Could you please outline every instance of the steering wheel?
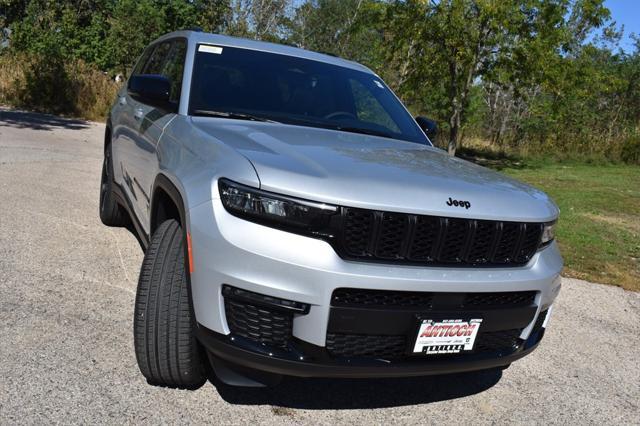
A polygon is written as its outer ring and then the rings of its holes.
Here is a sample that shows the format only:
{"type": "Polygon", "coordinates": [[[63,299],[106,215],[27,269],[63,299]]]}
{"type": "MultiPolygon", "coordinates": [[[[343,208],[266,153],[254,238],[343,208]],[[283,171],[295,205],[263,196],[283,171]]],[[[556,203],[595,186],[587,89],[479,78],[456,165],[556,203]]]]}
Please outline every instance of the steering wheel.
{"type": "Polygon", "coordinates": [[[343,111],[337,111],[326,115],[324,118],[327,119],[331,119],[339,117],[345,117],[345,118],[357,120],[357,117],[353,114],[349,112],[343,111]]]}

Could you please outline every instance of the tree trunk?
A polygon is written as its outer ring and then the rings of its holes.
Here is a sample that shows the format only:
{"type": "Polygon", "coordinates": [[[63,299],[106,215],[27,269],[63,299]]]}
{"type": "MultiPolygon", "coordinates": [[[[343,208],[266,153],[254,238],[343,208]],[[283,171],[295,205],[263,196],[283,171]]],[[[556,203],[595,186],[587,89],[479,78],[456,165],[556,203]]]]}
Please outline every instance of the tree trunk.
{"type": "Polygon", "coordinates": [[[448,155],[455,156],[459,138],[460,130],[460,112],[459,108],[455,107],[449,121],[450,129],[448,147],[448,155]]]}

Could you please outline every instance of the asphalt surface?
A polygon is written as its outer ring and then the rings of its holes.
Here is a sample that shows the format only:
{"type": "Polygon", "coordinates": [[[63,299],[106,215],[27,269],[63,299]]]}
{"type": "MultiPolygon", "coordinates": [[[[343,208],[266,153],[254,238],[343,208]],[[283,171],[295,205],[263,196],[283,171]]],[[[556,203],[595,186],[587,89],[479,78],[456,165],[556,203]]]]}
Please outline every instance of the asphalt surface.
{"type": "Polygon", "coordinates": [[[104,227],[97,218],[103,125],[0,109],[0,424],[67,423],[284,423],[342,424],[397,423],[587,423],[640,424],[640,294],[566,278],[549,324],[549,328],[540,348],[502,373],[484,372],[465,375],[389,380],[310,380],[288,379],[275,389],[236,389],[209,382],[197,391],[183,391],[149,386],[138,371],[133,350],[132,323],[135,290],[142,253],[134,237],[127,230],[104,227]]]}

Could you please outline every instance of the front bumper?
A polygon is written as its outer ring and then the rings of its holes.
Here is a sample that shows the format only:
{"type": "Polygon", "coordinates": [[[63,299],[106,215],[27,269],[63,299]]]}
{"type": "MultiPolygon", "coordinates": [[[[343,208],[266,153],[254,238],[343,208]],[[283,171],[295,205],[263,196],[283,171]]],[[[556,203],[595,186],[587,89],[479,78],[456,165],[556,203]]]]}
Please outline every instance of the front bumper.
{"type": "MultiPolygon", "coordinates": [[[[322,356],[305,355],[301,352],[274,352],[247,340],[230,335],[226,336],[199,326],[197,335],[199,340],[210,353],[233,365],[276,374],[300,377],[345,378],[383,378],[421,376],[457,373],[504,367],[532,352],[538,345],[544,333],[544,329],[533,335],[515,351],[505,356],[479,355],[466,355],[462,358],[432,360],[420,358],[394,362],[374,359],[363,360],[327,359],[322,356]]],[[[298,342],[296,346],[306,348],[305,354],[322,353],[322,348],[298,342]]]]}
{"type": "Polygon", "coordinates": [[[461,268],[425,267],[373,264],[346,261],[340,258],[329,244],[323,241],[281,231],[239,219],[226,212],[218,198],[190,209],[188,216],[193,249],[194,271],[191,278],[193,302],[201,341],[213,354],[230,361],[240,361],[248,367],[284,374],[303,376],[364,377],[380,377],[465,371],[504,366],[529,353],[539,341],[541,334],[531,334],[539,314],[551,305],[559,292],[562,261],[555,243],[536,254],[526,266],[515,268],[461,268]],[[323,355],[331,320],[331,298],[334,290],[339,288],[445,293],[467,293],[533,291],[535,295],[530,318],[518,329],[520,342],[516,350],[506,354],[469,354],[454,360],[417,358],[393,363],[377,360],[330,359],[323,355]],[[292,336],[299,351],[281,353],[232,335],[226,316],[222,288],[224,284],[253,292],[309,305],[308,314],[292,316],[292,336]]]}

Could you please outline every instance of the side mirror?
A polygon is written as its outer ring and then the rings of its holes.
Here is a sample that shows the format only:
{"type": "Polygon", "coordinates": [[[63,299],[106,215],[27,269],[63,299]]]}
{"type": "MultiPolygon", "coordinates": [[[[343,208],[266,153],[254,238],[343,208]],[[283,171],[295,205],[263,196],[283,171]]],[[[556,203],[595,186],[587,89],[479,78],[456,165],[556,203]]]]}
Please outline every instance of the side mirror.
{"type": "Polygon", "coordinates": [[[438,129],[437,124],[435,121],[428,118],[421,116],[415,118],[416,122],[419,126],[425,133],[429,139],[433,139],[436,137],[438,129]]]}
{"type": "Polygon", "coordinates": [[[170,102],[170,96],[171,82],[167,77],[160,75],[132,75],[128,82],[128,94],[137,101],[153,106],[165,109],[173,109],[174,107],[170,102]]]}

